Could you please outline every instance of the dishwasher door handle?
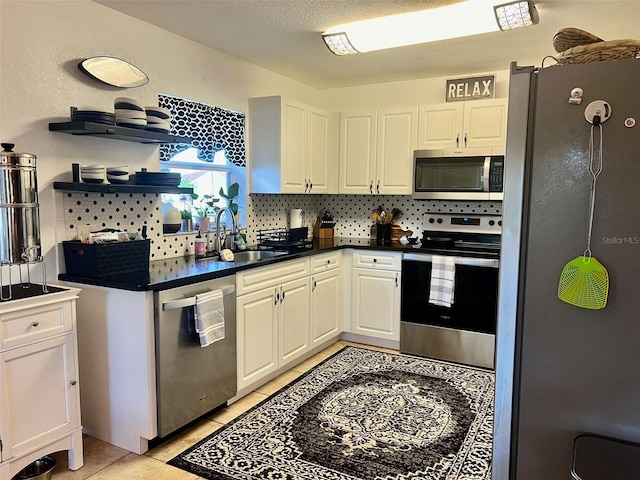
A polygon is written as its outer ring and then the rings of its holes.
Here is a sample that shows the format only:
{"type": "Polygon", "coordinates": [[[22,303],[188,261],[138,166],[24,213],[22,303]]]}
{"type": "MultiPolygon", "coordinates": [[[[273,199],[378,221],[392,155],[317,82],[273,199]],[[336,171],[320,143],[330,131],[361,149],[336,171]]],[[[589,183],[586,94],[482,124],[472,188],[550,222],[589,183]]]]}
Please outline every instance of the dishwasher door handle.
{"type": "MultiPolygon", "coordinates": [[[[162,303],[162,309],[165,311],[183,308],[193,306],[195,305],[196,297],[192,295],[192,297],[185,298],[162,303]]],[[[224,296],[231,294],[235,292],[235,286],[229,286],[220,289],[224,296]]]]}

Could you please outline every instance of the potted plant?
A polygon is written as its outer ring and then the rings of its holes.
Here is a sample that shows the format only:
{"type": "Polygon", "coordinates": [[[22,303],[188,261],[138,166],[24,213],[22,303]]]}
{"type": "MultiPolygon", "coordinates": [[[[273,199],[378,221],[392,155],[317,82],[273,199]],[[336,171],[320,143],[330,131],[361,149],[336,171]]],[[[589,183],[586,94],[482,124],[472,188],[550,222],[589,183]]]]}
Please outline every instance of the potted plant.
{"type": "Polygon", "coordinates": [[[189,232],[193,230],[192,215],[192,213],[190,209],[182,209],[181,211],[180,209],[181,219],[181,231],[184,232],[189,232]]]}
{"type": "Polygon", "coordinates": [[[222,187],[220,188],[219,195],[227,200],[227,206],[231,211],[234,217],[236,225],[239,226],[238,219],[238,214],[239,206],[235,200],[239,194],[239,184],[236,182],[229,186],[227,193],[225,193],[222,187]]]}
{"type": "Polygon", "coordinates": [[[196,228],[199,230],[208,231],[210,226],[210,215],[214,214],[217,210],[216,204],[219,200],[219,199],[210,194],[206,194],[201,197],[196,194],[192,194],[192,198],[194,199],[193,206],[193,211],[195,214],[195,218],[196,228]]]}

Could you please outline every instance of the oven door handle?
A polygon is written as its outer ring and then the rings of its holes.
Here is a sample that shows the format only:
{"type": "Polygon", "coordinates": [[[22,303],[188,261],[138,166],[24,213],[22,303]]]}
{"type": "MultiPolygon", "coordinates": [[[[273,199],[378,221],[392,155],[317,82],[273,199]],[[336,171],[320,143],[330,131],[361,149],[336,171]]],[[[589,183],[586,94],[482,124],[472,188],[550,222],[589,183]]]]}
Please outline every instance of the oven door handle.
{"type": "MultiPolygon", "coordinates": [[[[497,259],[480,258],[470,257],[455,257],[455,264],[460,265],[477,267],[498,268],[499,266],[499,260],[497,259]]],[[[417,253],[405,253],[403,256],[403,260],[411,261],[426,262],[432,263],[434,255],[423,253],[415,254],[417,253]]]]}
{"type": "MultiPolygon", "coordinates": [[[[196,297],[192,295],[192,297],[165,302],[162,305],[162,309],[165,311],[183,308],[193,306],[195,305],[196,297]]],[[[235,289],[235,286],[230,286],[221,289],[224,296],[234,293],[235,289]]]]}

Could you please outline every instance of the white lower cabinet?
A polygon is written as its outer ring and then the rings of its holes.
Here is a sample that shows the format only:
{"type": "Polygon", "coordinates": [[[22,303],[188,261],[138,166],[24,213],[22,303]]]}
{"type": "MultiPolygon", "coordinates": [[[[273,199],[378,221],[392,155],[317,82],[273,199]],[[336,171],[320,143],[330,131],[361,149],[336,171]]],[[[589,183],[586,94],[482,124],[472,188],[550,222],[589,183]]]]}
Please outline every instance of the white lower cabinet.
{"type": "Polygon", "coordinates": [[[317,255],[311,258],[311,271],[310,318],[310,345],[312,349],[341,334],[343,330],[344,320],[344,295],[342,263],[342,252],[332,252],[325,254],[317,255]]]}
{"type": "Polygon", "coordinates": [[[238,297],[236,302],[237,322],[237,349],[238,371],[237,386],[240,390],[255,381],[276,370],[278,366],[278,352],[277,348],[278,330],[278,312],[276,296],[277,286],[238,297]]]}
{"type": "Polygon", "coordinates": [[[24,467],[42,456],[62,450],[68,450],[69,468],[75,470],[83,466],[82,428],[80,418],[78,370],[75,310],[78,289],[66,289],[45,295],[1,303],[0,309],[0,480],[9,480],[24,467]]]}
{"type": "Polygon", "coordinates": [[[351,333],[377,338],[395,341],[399,340],[400,313],[401,253],[374,251],[360,252],[356,251],[353,255],[351,306],[351,333]]]}
{"type": "Polygon", "coordinates": [[[344,323],[342,256],[341,250],[306,257],[236,273],[237,297],[237,318],[238,394],[242,396],[269,378],[311,355],[333,341],[337,340],[342,332],[344,323]]]}
{"type": "Polygon", "coordinates": [[[264,378],[278,369],[292,362],[309,351],[309,258],[304,258],[284,262],[271,266],[260,267],[236,274],[237,292],[237,350],[238,372],[237,386],[239,392],[264,378]]]}
{"type": "Polygon", "coordinates": [[[283,284],[280,288],[278,311],[278,338],[279,366],[283,366],[297,359],[309,350],[309,277],[283,284]]]}

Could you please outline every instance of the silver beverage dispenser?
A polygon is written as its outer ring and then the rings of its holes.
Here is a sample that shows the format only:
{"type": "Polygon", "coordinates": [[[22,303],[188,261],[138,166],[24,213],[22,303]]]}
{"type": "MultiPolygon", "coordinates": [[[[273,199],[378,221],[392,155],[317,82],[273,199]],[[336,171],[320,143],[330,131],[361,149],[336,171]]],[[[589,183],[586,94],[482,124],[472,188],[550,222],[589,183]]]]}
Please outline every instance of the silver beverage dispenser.
{"type": "MultiPolygon", "coordinates": [[[[22,266],[27,264],[27,277],[29,273],[29,264],[43,262],[41,254],[38,195],[36,172],[36,156],[32,154],[13,152],[14,143],[1,143],[3,150],[0,155],[0,282],[2,289],[2,301],[11,297],[11,266],[18,265],[20,270],[20,282],[25,285],[22,276],[22,266]],[[5,284],[2,274],[5,266],[9,266],[8,298],[5,289],[5,284]]],[[[46,280],[43,280],[43,290],[46,291],[46,280]]],[[[45,269],[43,264],[43,278],[45,269]]]]}

